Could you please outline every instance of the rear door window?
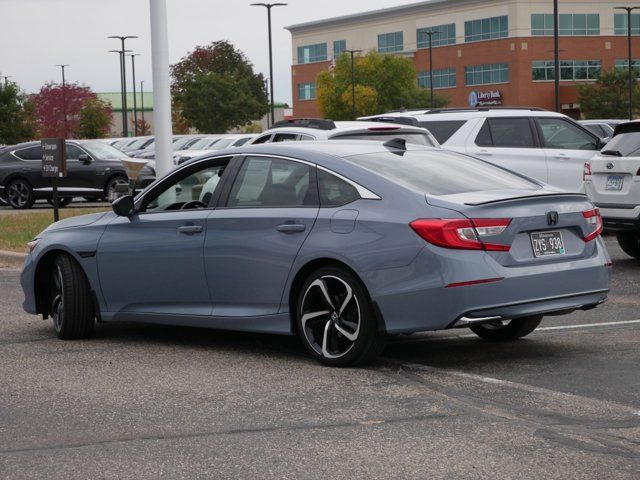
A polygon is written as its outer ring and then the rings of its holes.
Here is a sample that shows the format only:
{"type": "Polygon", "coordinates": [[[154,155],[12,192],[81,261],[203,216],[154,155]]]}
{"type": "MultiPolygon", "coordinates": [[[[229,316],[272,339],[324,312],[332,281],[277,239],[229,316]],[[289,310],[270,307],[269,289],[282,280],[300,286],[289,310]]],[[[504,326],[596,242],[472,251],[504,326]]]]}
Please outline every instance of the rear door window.
{"type": "Polygon", "coordinates": [[[536,147],[530,122],[528,118],[487,118],[476,138],[475,145],[482,146],[488,146],[508,148],[532,148],[536,147]]]}
{"type": "Polygon", "coordinates": [[[453,134],[459,130],[466,121],[464,120],[452,120],[448,121],[419,121],[420,126],[430,131],[441,144],[447,141],[453,134]]]}
{"type": "Polygon", "coordinates": [[[273,142],[283,142],[296,141],[298,137],[298,134],[288,133],[277,133],[272,141],[273,142]]]}
{"type": "Polygon", "coordinates": [[[37,145],[39,146],[35,146],[18,150],[13,153],[22,160],[42,160],[42,151],[41,146],[37,145]]]}

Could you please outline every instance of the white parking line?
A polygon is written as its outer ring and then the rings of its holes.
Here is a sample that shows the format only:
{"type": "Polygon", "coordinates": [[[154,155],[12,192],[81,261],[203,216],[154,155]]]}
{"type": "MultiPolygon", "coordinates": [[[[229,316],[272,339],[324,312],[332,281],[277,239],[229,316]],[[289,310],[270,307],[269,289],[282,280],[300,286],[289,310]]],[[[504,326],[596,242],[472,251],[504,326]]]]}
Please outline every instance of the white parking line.
{"type": "Polygon", "coordinates": [[[640,324],[640,319],[636,319],[638,320],[633,320],[613,322],[608,322],[585,324],[558,326],[544,327],[538,328],[534,331],[564,330],[569,329],[590,328],[595,327],[599,327],[621,325],[636,324],[640,324]]]}

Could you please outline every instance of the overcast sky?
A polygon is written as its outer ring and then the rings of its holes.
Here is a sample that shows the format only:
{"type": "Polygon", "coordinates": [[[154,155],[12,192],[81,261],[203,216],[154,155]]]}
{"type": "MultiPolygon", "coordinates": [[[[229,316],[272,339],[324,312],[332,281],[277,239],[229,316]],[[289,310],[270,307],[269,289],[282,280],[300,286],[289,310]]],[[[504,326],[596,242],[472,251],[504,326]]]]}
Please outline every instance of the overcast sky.
{"type": "MultiPolygon", "coordinates": [[[[149,0],[0,0],[0,75],[8,75],[24,89],[29,92],[37,91],[48,80],[60,81],[60,69],[54,66],[61,63],[70,64],[66,72],[67,79],[89,85],[95,92],[120,91],[118,55],[107,51],[121,47],[119,40],[106,39],[110,35],[137,35],[141,38],[127,41],[127,47],[142,55],[136,58],[137,83],[142,80],[151,87],[149,0]]],[[[228,40],[245,53],[257,71],[268,75],[268,51],[266,9],[262,7],[251,7],[252,0],[167,0],[168,15],[170,64],[178,61],[197,45],[204,45],[216,40],[228,40]]],[[[289,6],[273,8],[272,15],[274,58],[275,100],[291,102],[291,36],[284,26],[359,12],[411,3],[417,0],[284,0],[289,6]]]]}

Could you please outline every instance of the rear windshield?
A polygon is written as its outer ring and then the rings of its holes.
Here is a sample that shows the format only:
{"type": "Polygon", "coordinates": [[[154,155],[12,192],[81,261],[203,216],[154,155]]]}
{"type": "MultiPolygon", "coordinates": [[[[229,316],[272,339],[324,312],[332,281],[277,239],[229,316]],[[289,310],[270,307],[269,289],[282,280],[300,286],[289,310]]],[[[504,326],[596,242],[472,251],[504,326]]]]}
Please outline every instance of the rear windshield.
{"type": "Polygon", "coordinates": [[[465,122],[465,120],[452,120],[448,121],[420,121],[420,126],[430,131],[441,144],[447,141],[465,122]]]}
{"type": "Polygon", "coordinates": [[[412,133],[412,132],[395,133],[387,132],[374,132],[368,133],[361,133],[340,135],[331,137],[331,139],[362,140],[368,140],[385,141],[393,139],[403,139],[408,143],[429,146],[435,146],[426,134],[419,132],[412,133]]]}
{"type": "Polygon", "coordinates": [[[640,132],[630,132],[628,133],[624,133],[617,135],[610,140],[602,150],[602,154],[608,154],[625,157],[631,157],[640,156],[640,132]]]}
{"type": "Polygon", "coordinates": [[[508,189],[531,190],[538,190],[540,186],[510,172],[479,160],[449,152],[435,152],[431,150],[407,151],[402,155],[390,152],[381,152],[357,155],[348,157],[351,161],[365,168],[381,175],[412,190],[433,195],[444,195],[483,191],[508,189]]]}

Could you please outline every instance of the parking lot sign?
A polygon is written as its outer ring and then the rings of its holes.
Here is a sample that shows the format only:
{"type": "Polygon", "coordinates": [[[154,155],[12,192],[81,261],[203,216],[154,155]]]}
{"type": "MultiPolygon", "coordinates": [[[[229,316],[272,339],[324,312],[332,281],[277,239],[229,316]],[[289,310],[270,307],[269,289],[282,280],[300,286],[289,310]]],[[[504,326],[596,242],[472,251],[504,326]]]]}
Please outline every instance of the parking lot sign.
{"type": "Polygon", "coordinates": [[[42,176],[46,178],[61,178],[66,177],[67,170],[66,167],[66,156],[65,139],[54,138],[52,139],[41,139],[42,155],[42,176]]]}

